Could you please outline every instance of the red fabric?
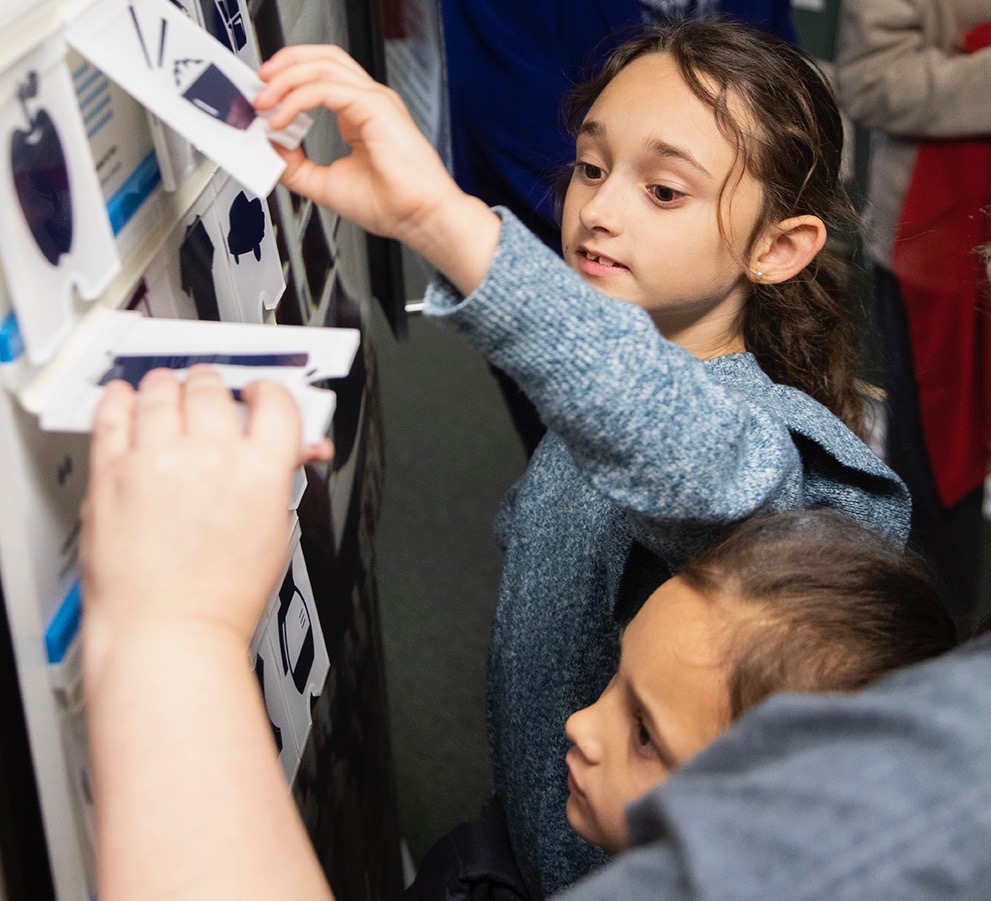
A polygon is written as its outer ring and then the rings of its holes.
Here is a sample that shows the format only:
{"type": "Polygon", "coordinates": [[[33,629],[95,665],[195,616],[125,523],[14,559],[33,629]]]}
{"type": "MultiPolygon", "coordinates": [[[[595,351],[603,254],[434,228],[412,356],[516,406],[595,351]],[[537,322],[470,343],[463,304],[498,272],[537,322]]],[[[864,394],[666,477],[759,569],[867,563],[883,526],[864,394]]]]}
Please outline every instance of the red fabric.
{"type": "Polygon", "coordinates": [[[977,26],[964,37],[964,48],[966,52],[972,53],[991,45],[991,22],[977,26]]]}
{"type": "MultiPolygon", "coordinates": [[[[908,320],[924,437],[940,497],[945,507],[952,507],[983,482],[988,469],[991,431],[991,308],[986,273],[975,248],[991,238],[987,209],[991,206],[991,137],[982,140],[921,142],[901,216],[893,253],[893,268],[900,288],[908,320]]],[[[991,45],[991,22],[968,35],[968,49],[991,45]]]]}

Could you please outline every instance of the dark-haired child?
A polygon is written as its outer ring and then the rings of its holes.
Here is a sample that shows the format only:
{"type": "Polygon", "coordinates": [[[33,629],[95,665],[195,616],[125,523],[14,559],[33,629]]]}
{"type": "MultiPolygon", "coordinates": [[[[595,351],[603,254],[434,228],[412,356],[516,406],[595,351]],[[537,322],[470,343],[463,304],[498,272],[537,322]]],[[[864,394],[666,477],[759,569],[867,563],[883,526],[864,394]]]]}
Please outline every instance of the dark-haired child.
{"type": "Polygon", "coordinates": [[[565,728],[573,745],[567,756],[570,792],[567,809],[570,824],[586,839],[614,853],[627,846],[626,808],[707,746],[741,716],[773,694],[784,692],[853,692],[895,669],[934,658],[958,644],[955,624],[942,605],[930,570],[889,542],[845,515],[823,510],[754,517],[736,529],[727,540],[683,568],[653,593],[623,633],[619,669],[597,702],[571,715],[565,728]]]}
{"type": "Polygon", "coordinates": [[[458,189],[394,92],[376,83],[339,47],[287,47],[259,70],[268,87],[256,99],[276,129],[300,111],[323,105],[334,112],[352,154],[320,167],[299,152],[286,153],[285,184],[370,229],[403,241],[430,260],[444,276],[428,292],[427,311],[446,321],[525,389],[549,430],[525,474],[506,499],[496,526],[505,561],[489,667],[489,722],[496,791],[505,807],[514,851],[533,894],[542,896],[568,884],[601,860],[567,824],[564,720],[599,696],[617,667],[621,628],[656,586],[722,538],[729,527],[755,514],[824,506],[839,509],[900,542],[908,531],[909,499],[903,485],[852,432],[862,420],[854,370],[854,333],[840,302],[842,280],[821,249],[841,205],[837,190],[843,131],[834,98],[820,72],[792,48],[768,36],[726,24],[687,22],[621,47],[575,102],[576,156],[562,211],[563,263],[505,211],[496,212],[458,189]]]}
{"type": "MultiPolygon", "coordinates": [[[[822,693],[854,692],[894,670],[937,657],[957,645],[957,629],[942,604],[931,571],[919,560],[846,515],[829,509],[755,516],[733,530],[727,539],[687,565],[653,592],[623,632],[618,668],[598,700],[569,717],[565,729],[572,746],[565,757],[568,784],[567,817],[574,830],[589,842],[615,854],[628,847],[627,808],[702,751],[748,711],[772,695],[784,692],[822,693]]],[[[472,898],[486,885],[494,897],[531,899],[512,858],[503,812],[495,801],[487,803],[479,820],[459,826],[430,848],[404,901],[449,901],[472,898]]]]}

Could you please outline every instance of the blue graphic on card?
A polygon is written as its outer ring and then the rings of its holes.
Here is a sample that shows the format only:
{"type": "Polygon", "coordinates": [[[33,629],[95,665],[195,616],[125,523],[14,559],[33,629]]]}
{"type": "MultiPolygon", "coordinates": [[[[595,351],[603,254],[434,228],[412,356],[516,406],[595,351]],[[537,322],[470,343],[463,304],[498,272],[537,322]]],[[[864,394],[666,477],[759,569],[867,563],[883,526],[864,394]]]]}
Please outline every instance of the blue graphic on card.
{"type": "Polygon", "coordinates": [[[309,353],[282,352],[278,353],[237,354],[210,353],[204,354],[183,354],[123,355],[115,357],[111,366],[96,384],[103,386],[113,380],[123,380],[136,388],[144,376],[151,370],[164,368],[180,372],[200,363],[221,366],[301,368],[309,363],[309,353]]]}

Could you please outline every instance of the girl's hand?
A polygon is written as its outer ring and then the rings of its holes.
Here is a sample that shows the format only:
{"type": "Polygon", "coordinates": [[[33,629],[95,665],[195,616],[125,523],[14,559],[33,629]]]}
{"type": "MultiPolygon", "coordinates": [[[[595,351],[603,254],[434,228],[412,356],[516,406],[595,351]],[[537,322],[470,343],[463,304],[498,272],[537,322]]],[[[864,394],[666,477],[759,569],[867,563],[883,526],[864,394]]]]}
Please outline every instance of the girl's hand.
{"type": "Polygon", "coordinates": [[[259,68],[258,75],[268,85],[254,100],[261,112],[277,108],[269,117],[272,128],[286,127],[298,113],[323,106],[335,113],[342,136],[351,148],[350,155],[323,166],[308,159],[302,149],[289,151],[276,147],[288,165],[281,180],[286,187],[331,209],[376,234],[398,239],[426,257],[465,294],[474,289],[483,277],[498,241],[500,221],[482,202],[463,193],[448,174],[438,154],[417,127],[397,93],[375,81],[340,47],[303,45],[284,48],[259,68]]]}
{"type": "Polygon", "coordinates": [[[95,417],[88,494],[84,504],[81,550],[85,612],[83,623],[86,666],[90,674],[119,643],[157,636],[195,635],[246,648],[273,587],[288,562],[289,517],[288,510],[293,470],[308,458],[331,456],[329,444],[300,452],[301,422],[295,403],[282,386],[259,381],[243,389],[250,416],[243,430],[230,392],[211,367],[195,367],[182,385],[170,370],[156,370],[145,377],[137,393],[122,381],[108,384],[95,417]]]}

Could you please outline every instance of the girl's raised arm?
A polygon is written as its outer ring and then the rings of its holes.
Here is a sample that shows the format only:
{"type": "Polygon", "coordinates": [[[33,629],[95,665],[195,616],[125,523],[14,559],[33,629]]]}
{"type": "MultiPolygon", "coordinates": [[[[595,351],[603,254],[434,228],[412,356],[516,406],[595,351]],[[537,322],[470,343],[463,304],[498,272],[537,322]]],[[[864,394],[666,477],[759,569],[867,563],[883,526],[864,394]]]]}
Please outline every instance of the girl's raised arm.
{"type": "Polygon", "coordinates": [[[254,100],[260,111],[274,110],[269,120],[273,128],[286,127],[298,113],[323,106],[335,113],[342,136],[351,148],[351,154],[324,166],[308,159],[302,149],[287,151],[277,148],[288,165],[281,181],[291,190],[308,197],[374,233],[400,240],[424,256],[465,295],[475,289],[484,277],[498,241],[500,220],[483,202],[462,192],[447,172],[438,154],[419,130],[396,92],[374,80],[339,46],[301,45],[282,49],[257,71],[267,86],[254,100]]]}

